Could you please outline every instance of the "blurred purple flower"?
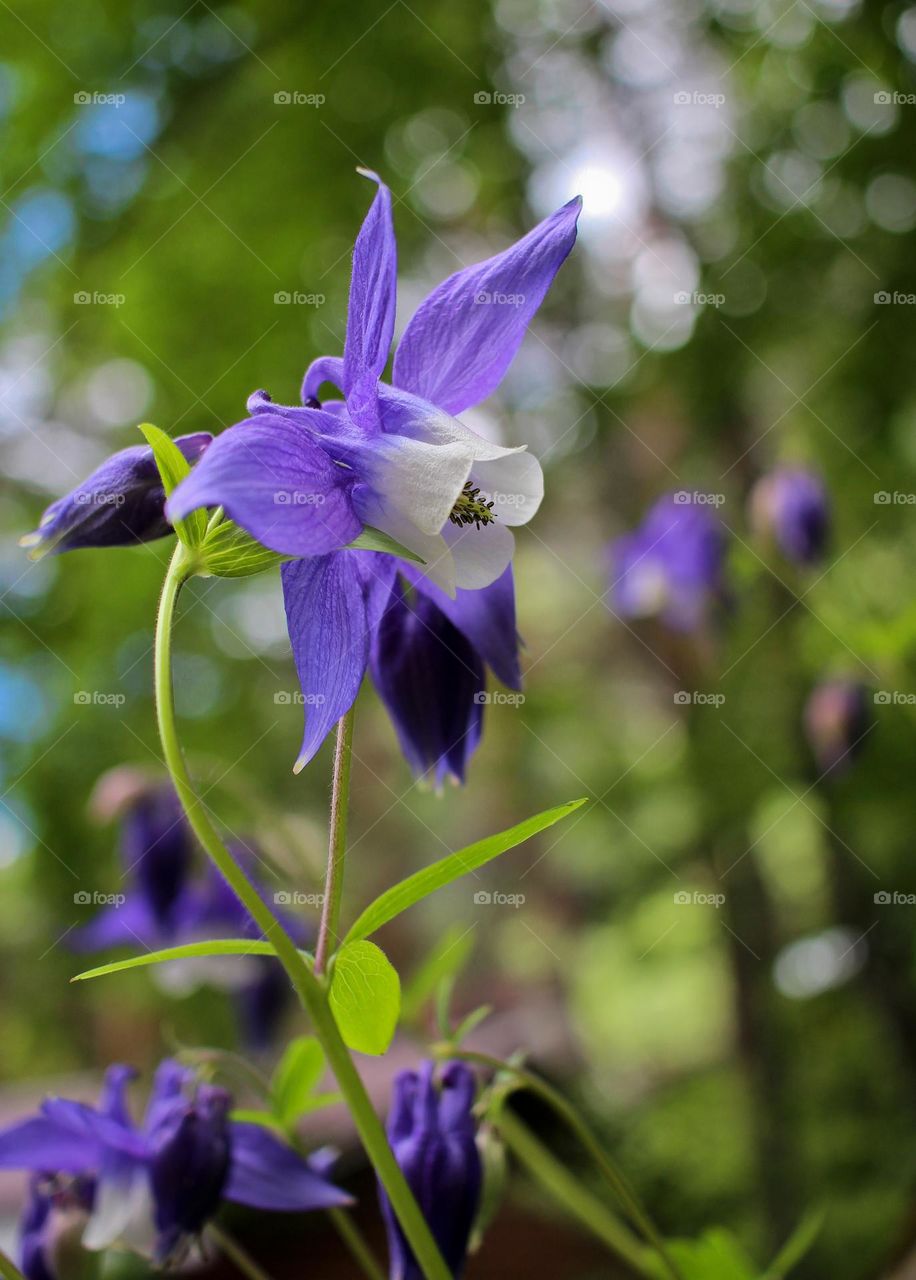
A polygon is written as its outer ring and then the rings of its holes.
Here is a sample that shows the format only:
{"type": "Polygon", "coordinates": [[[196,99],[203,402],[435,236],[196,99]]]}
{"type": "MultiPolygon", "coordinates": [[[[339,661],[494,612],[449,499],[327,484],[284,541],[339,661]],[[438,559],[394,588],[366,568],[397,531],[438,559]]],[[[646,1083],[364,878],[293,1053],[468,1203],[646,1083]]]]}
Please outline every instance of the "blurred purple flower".
{"type": "Polygon", "coordinates": [[[90,1178],[56,1179],[40,1173],[32,1176],[29,1186],[29,1196],[20,1221],[20,1267],[26,1280],[58,1280],[58,1276],[69,1277],[80,1274],[80,1270],[72,1265],[73,1255],[80,1251],[79,1243],[93,1206],[96,1182],[90,1178]]]}
{"type": "Polygon", "coordinates": [[[261,390],[248,399],[249,418],[222,434],[169,500],[169,513],[178,518],[201,506],[219,506],[263,544],[297,559],[281,569],[289,632],[305,701],[306,723],[297,771],[312,758],[330,730],[352,705],[369,663],[396,652],[398,632],[411,651],[382,689],[409,760],[417,771],[460,778],[480,725],[476,674],[485,664],[516,687],[519,677],[511,562],[514,546],[511,527],[531,520],[544,494],[540,464],[523,450],[500,448],[472,432],[454,416],[484,400],[499,385],[556,273],[574,244],[580,200],[573,200],[500,255],[450,276],[427,297],[408,324],[393,360],[392,385],[380,382],[394,334],[396,255],[389,191],[373,173],[378,190],[355,244],[344,357],[321,357],[308,368],[302,388],[303,408],[277,405],[261,390]],[[366,525],[382,530],[422,559],[424,566],[373,552],[340,549],[366,525]],[[404,700],[411,667],[426,684],[437,732],[430,734],[404,700]],[[471,646],[475,681],[462,681],[460,698],[449,682],[456,669],[452,628],[471,646]],[[406,607],[397,574],[407,579],[424,603],[406,607]],[[342,389],[344,398],[318,403],[318,392],[327,381],[342,389]],[[384,616],[385,640],[376,639],[384,616]],[[458,737],[444,740],[454,724],[458,737]]]}
{"type": "Polygon", "coordinates": [[[828,495],[822,478],[813,471],[800,468],[780,467],[766,474],[754,486],[750,499],[751,518],[758,531],[773,538],[787,559],[801,565],[811,565],[820,560],[824,554],[830,531],[830,512],[828,495]]]}
{"type": "Polygon", "coordinates": [[[804,708],[803,717],[805,733],[818,767],[822,775],[830,774],[835,777],[845,773],[851,765],[872,722],[868,690],[861,683],[848,679],[836,678],[821,682],[810,693],[804,708]]]}
{"type": "MultiPolygon", "coordinates": [[[[225,1090],[197,1083],[194,1072],[169,1059],[158,1068],[142,1124],[133,1122],[127,1104],[126,1090],[135,1073],[122,1065],[108,1070],[99,1107],[57,1098],[46,1099],[38,1114],[0,1132],[0,1169],[25,1169],[62,1179],[67,1175],[95,1181],[91,1213],[82,1237],[83,1247],[94,1251],[119,1243],[164,1262],[178,1255],[187,1242],[200,1233],[223,1199],[262,1209],[305,1211],[349,1204],[349,1198],[266,1127],[230,1120],[231,1097],[225,1090]]],[[[33,1252],[44,1223],[42,1206],[34,1202],[22,1245],[33,1252]]]]}
{"type": "MultiPolygon", "coordinates": [[[[42,515],[38,530],[20,539],[20,545],[30,550],[33,557],[87,547],[130,545],[159,538],[173,532],[165,516],[165,494],[151,448],[145,444],[126,448],[110,456],[84,481],[68,494],[51,504],[42,515]]],[[[199,459],[212,440],[212,435],[201,432],[177,438],[175,443],[192,466],[199,459]]]]}
{"type": "MultiPolygon", "coordinates": [[[[434,1079],[434,1064],[425,1062],[418,1071],[402,1071],[395,1079],[393,1101],[387,1124],[388,1137],[398,1163],[424,1215],[446,1263],[456,1280],[463,1271],[470,1236],[481,1198],[482,1166],[476,1142],[476,1123],[472,1111],[476,1090],[474,1074],[465,1064],[453,1062],[444,1068],[438,1089],[434,1079]]],[[[423,1280],[423,1274],[404,1236],[385,1193],[380,1188],[380,1198],[388,1236],[391,1280],[423,1280]]]]}
{"type": "Polygon", "coordinates": [[[674,629],[685,632],[695,629],[703,622],[711,602],[723,598],[725,544],[722,525],[704,505],[679,501],[679,495],[667,494],[657,500],[636,530],[615,540],[610,549],[611,569],[611,591],[615,609],[626,618],[657,616],[674,629]]]}

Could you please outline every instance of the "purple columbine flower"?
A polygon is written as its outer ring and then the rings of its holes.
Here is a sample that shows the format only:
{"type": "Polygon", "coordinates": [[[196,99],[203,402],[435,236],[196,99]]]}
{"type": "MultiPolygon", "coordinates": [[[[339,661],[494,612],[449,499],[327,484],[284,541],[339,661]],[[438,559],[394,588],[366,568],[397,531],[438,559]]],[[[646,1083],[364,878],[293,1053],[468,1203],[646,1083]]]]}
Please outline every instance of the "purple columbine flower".
{"type": "Polygon", "coordinates": [[[827,490],[820,476],[811,470],[781,466],[760,478],[751,492],[750,511],[752,522],[762,534],[774,538],[781,551],[790,561],[803,566],[815,564],[823,557],[830,532],[830,510],[827,490]]]}
{"type": "Polygon", "coordinates": [[[80,1240],[93,1207],[95,1184],[93,1179],[79,1178],[58,1179],[42,1174],[34,1174],[30,1180],[28,1200],[20,1221],[19,1264],[25,1280],[57,1280],[58,1276],[70,1276],[81,1273],[72,1263],[73,1255],[80,1251],[80,1240]]]}
{"type": "Polygon", "coordinates": [[[835,678],[821,682],[810,692],[804,708],[803,717],[805,733],[821,775],[840,776],[849,769],[872,722],[868,691],[862,683],[842,678],[835,678]]]}
{"type": "MultiPolygon", "coordinates": [[[[344,356],[319,358],[307,370],[302,389],[303,407],[283,407],[259,391],[248,400],[249,418],[221,434],[169,500],[169,514],[179,518],[202,506],[218,506],[264,545],[297,559],[281,568],[289,631],[306,706],[306,725],[297,770],[311,759],[331,728],[352,705],[372,655],[381,651],[374,638],[382,617],[388,615],[386,650],[391,652],[397,627],[408,631],[417,668],[449,670],[439,650],[444,625],[437,620],[423,648],[413,610],[399,610],[399,574],[426,598],[421,613],[428,624],[437,608],[499,678],[518,688],[519,675],[511,562],[514,546],[511,528],[532,518],[544,494],[540,464],[523,449],[502,449],[474,433],[454,416],[484,400],[499,385],[558,269],[572,248],[581,201],[573,200],[500,255],[458,272],[433,290],[409,321],[394,357],[391,385],[380,381],[393,339],[397,259],[389,191],[373,173],[378,191],[355,244],[344,356]],[[366,524],[384,531],[423,560],[423,567],[370,551],[340,551],[366,524]],[[319,403],[318,393],[330,381],[344,397],[319,403]]],[[[392,692],[386,699],[412,763],[461,775],[464,765],[455,742],[415,741],[414,717],[392,692]]],[[[477,714],[467,705],[461,719],[464,734],[477,714]]],[[[435,695],[453,697],[441,682],[435,695]]]]}
{"type": "MultiPolygon", "coordinates": [[[[424,1215],[446,1263],[456,1280],[463,1272],[470,1236],[480,1203],[482,1186],[482,1165],[476,1142],[476,1124],[472,1111],[476,1089],[473,1072],[463,1063],[451,1062],[443,1071],[438,1089],[434,1079],[434,1064],[426,1061],[418,1071],[402,1071],[395,1079],[393,1101],[386,1128],[394,1155],[424,1215]]],[[[391,1280],[423,1280],[423,1274],[405,1238],[384,1191],[379,1191],[388,1236],[391,1280]]]]}
{"type": "MultiPolygon", "coordinates": [[[[99,1107],[57,1098],[46,1099],[38,1114],[0,1132],[0,1168],[33,1170],[63,1186],[75,1185],[67,1179],[90,1180],[93,1189],[91,1209],[82,1238],[83,1247],[94,1251],[119,1243],[164,1263],[200,1233],[223,1199],[273,1211],[306,1211],[350,1204],[349,1197],[264,1126],[230,1120],[231,1096],[222,1089],[197,1083],[193,1072],[168,1059],[158,1068],[142,1124],[135,1124],[127,1107],[126,1089],[135,1073],[129,1067],[115,1066],[108,1070],[99,1107]]],[[[33,1200],[34,1220],[27,1217],[22,1252],[34,1251],[45,1221],[33,1200]]]]}
{"type": "Polygon", "coordinates": [[[701,624],[712,601],[722,596],[724,589],[723,569],[725,550],[722,526],[704,505],[681,501],[682,494],[665,494],[654,504],[638,529],[615,540],[611,548],[611,591],[615,609],[626,618],[657,616],[679,632],[693,630],[701,624]]]}
{"type": "MultiPolygon", "coordinates": [[[[126,448],[110,456],[84,481],[68,494],[50,505],[42,515],[38,530],[20,539],[20,545],[30,550],[33,557],[87,547],[130,545],[159,538],[173,532],[164,514],[165,495],[152,449],[144,444],[126,448]]],[[[176,438],[175,443],[192,466],[199,459],[212,440],[211,434],[202,432],[176,438]]]]}

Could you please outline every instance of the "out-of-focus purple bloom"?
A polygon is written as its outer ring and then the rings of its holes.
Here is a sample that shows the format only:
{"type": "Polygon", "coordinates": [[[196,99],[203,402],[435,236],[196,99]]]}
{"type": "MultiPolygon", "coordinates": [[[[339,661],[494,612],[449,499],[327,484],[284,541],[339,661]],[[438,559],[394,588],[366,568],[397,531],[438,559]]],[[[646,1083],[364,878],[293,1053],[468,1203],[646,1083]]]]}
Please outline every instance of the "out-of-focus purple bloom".
{"type": "MultiPolygon", "coordinates": [[[[116,770],[105,779],[106,798],[110,812],[112,791],[117,792],[114,809],[121,817],[121,852],[128,889],[123,900],[102,909],[89,923],[68,936],[69,945],[80,952],[97,951],[124,945],[144,945],[152,950],[217,937],[260,937],[260,931],[225,879],[208,863],[199,875],[193,868],[194,839],[172,786],[128,776],[128,770],[116,770]]],[[[157,974],[167,990],[184,990],[203,982],[228,989],[235,999],[246,1041],[254,1048],[266,1047],[289,999],[290,987],[278,961],[264,957],[206,958],[178,961],[157,974]]],[[[251,852],[236,843],[232,849],[257,887],[251,852]]],[[[301,920],[284,915],[285,926],[301,944],[307,940],[301,920]]]]}
{"type": "MultiPolygon", "coordinates": [[[[68,1175],[93,1181],[91,1212],[81,1239],[84,1247],[94,1251],[118,1243],[164,1262],[201,1231],[224,1199],[259,1208],[304,1211],[345,1205],[350,1199],[279,1138],[262,1126],[229,1120],[231,1098],[224,1090],[197,1083],[194,1072],[168,1059],[158,1069],[142,1123],[133,1121],[127,1105],[126,1090],[135,1073],[123,1065],[109,1068],[99,1107],[56,1098],[45,1100],[38,1114],[0,1132],[0,1169],[26,1169],[63,1181],[68,1175]]],[[[34,1202],[26,1233],[33,1249],[47,1220],[42,1206],[34,1202]]]]}
{"type": "MultiPolygon", "coordinates": [[[[85,481],[45,510],[36,531],[22,538],[20,544],[36,556],[88,547],[131,545],[168,535],[172,529],[165,515],[165,494],[151,448],[145,444],[126,448],[110,456],[85,481]]],[[[210,433],[197,433],[177,438],[174,442],[191,465],[199,459],[212,440],[210,433]]]]}
{"type": "MultiPolygon", "coordinates": [[[[482,1165],[476,1142],[476,1124],[472,1111],[476,1088],[473,1072],[463,1063],[451,1063],[443,1070],[439,1087],[435,1084],[433,1063],[426,1062],[418,1071],[401,1072],[397,1077],[386,1129],[393,1152],[453,1276],[459,1278],[463,1270],[470,1236],[480,1202],[482,1186],[482,1165]]],[[[384,1191],[379,1192],[388,1236],[391,1280],[422,1280],[423,1274],[405,1238],[384,1191]]]]}
{"type": "Polygon", "coordinates": [[[830,512],[828,494],[822,478],[813,471],[801,468],[780,467],[761,477],[752,490],[750,501],[751,520],[759,532],[774,539],[786,558],[799,565],[811,565],[820,560],[824,554],[830,531],[830,512]]]}
{"type": "Polygon", "coordinates": [[[830,774],[835,777],[847,771],[857,754],[872,722],[868,690],[861,683],[848,679],[836,678],[821,682],[811,691],[804,708],[803,719],[806,736],[821,774],[830,774]]]}
{"type": "Polygon", "coordinates": [[[638,529],[615,540],[611,548],[611,591],[615,609],[626,618],[657,616],[679,632],[693,630],[701,624],[711,603],[723,596],[725,543],[721,524],[706,506],[678,500],[681,495],[665,494],[653,505],[638,529]]]}
{"type": "MultiPolygon", "coordinates": [[[[276,405],[263,390],[249,398],[247,420],[223,433],[172,496],[168,511],[178,518],[201,506],[220,506],[255,538],[280,553],[301,558],[281,567],[290,637],[305,698],[306,726],[297,768],[303,767],[353,702],[375,647],[373,637],[402,575],[431,600],[497,674],[518,669],[511,568],[514,543],[511,527],[531,520],[544,494],[540,464],[523,450],[498,447],[474,433],[455,417],[494,391],[523,340],[527,327],[574,243],[580,200],[571,201],[503,253],[451,276],[427,297],[408,324],[395,355],[391,385],[380,382],[394,332],[396,256],[389,190],[371,173],[379,189],[355,244],[344,357],[321,357],[308,368],[302,388],[303,407],[276,405]],[[369,551],[339,550],[366,525],[382,530],[422,559],[423,567],[369,551]],[[324,383],[334,383],[344,397],[319,403],[318,395],[324,383]]],[[[409,759],[438,773],[454,771],[455,742],[431,761],[429,744],[411,741],[409,759]]],[[[402,742],[410,732],[407,715],[396,719],[402,742]]],[[[462,736],[474,712],[464,713],[462,736]]]]}
{"type": "Polygon", "coordinates": [[[82,1274],[84,1268],[73,1265],[74,1256],[79,1254],[79,1242],[92,1209],[96,1187],[92,1178],[55,1179],[42,1174],[34,1174],[30,1180],[28,1201],[20,1221],[20,1267],[26,1280],[69,1280],[82,1274]]]}

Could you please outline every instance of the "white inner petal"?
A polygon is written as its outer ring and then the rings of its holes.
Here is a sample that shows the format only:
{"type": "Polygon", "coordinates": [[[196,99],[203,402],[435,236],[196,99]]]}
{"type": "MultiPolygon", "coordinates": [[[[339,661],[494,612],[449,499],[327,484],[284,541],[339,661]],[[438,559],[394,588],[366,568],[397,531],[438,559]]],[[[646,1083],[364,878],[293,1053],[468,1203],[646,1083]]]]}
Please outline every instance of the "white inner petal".
{"type": "Polygon", "coordinates": [[[443,537],[450,546],[455,568],[455,583],[459,588],[480,589],[489,585],[497,579],[511,562],[514,551],[514,536],[509,528],[497,521],[478,530],[475,525],[457,526],[449,522],[443,530],[443,537]]]}
{"type": "Polygon", "coordinates": [[[369,482],[388,506],[400,510],[422,533],[438,535],[469,475],[474,456],[467,442],[454,441],[449,443],[435,444],[396,435],[381,435],[373,438],[371,452],[367,451],[366,461],[372,465],[369,482]]]}
{"type": "Polygon", "coordinates": [[[531,520],[539,508],[544,492],[543,472],[537,459],[527,452],[518,452],[500,459],[475,463],[472,475],[474,484],[480,488],[485,499],[494,503],[493,511],[503,525],[520,526],[531,520]]]}
{"type": "Polygon", "coordinates": [[[103,1171],[98,1181],[93,1211],[87,1223],[82,1240],[84,1247],[91,1250],[105,1249],[118,1242],[147,1255],[151,1254],[155,1235],[152,1194],[147,1169],[144,1163],[125,1157],[117,1158],[117,1170],[107,1174],[103,1171]]]}
{"type": "MultiPolygon", "coordinates": [[[[454,560],[444,537],[439,533],[429,534],[422,531],[400,510],[383,501],[360,486],[354,493],[354,507],[359,518],[366,524],[383,531],[421,558],[425,562],[417,567],[432,581],[442,588],[450,597],[454,598],[456,586],[454,560]]],[[[446,519],[446,528],[451,527],[446,519]]]]}
{"type": "Polygon", "coordinates": [[[487,461],[524,451],[525,446],[510,448],[497,445],[487,440],[444,411],[426,401],[400,390],[380,386],[380,406],[383,431],[438,445],[461,443],[470,451],[473,460],[487,461]]]}

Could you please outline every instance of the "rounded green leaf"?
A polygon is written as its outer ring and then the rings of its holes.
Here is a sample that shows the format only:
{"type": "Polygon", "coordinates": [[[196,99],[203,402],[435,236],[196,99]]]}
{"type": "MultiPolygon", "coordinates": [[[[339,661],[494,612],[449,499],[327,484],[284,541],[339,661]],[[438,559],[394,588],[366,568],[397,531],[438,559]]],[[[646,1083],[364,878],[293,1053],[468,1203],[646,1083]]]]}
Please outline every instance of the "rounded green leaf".
{"type": "Polygon", "coordinates": [[[330,1005],[342,1037],[349,1048],[362,1053],[378,1056],[386,1052],[392,1040],[400,1013],[401,992],[398,974],[381,949],[369,941],[360,940],[345,945],[336,956],[329,997],[330,1005]]]}

